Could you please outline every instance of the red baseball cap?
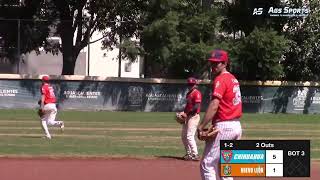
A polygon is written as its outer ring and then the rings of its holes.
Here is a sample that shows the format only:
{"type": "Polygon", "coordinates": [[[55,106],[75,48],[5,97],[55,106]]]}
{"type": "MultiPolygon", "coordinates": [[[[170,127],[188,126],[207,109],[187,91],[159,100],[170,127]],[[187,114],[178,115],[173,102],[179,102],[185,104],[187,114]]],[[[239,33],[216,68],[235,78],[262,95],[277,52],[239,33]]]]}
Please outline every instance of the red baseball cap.
{"type": "Polygon", "coordinates": [[[45,75],[43,76],[42,77],[42,81],[49,81],[49,76],[45,75]]]}
{"type": "Polygon", "coordinates": [[[228,54],[226,51],[222,50],[213,50],[211,53],[210,57],[209,57],[208,61],[215,62],[227,62],[229,61],[228,54]]]}

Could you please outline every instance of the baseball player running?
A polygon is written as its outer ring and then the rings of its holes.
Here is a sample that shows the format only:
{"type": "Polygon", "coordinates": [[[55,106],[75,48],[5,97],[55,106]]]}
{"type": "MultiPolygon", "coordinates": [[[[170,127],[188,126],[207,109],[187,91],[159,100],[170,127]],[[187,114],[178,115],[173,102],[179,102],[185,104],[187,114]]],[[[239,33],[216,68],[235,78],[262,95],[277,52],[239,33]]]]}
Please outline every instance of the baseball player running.
{"type": "Polygon", "coordinates": [[[187,103],[182,113],[185,113],[186,118],[185,122],[182,126],[182,131],[181,135],[182,141],[186,151],[186,155],[184,156],[184,160],[189,160],[198,161],[199,159],[198,151],[196,142],[195,137],[196,132],[198,124],[200,120],[200,108],[202,97],[201,93],[197,88],[197,81],[195,78],[191,77],[187,79],[189,90],[186,96],[187,103]]]}
{"type": "Polygon", "coordinates": [[[207,109],[203,119],[198,126],[198,132],[200,137],[207,124],[212,120],[212,123],[219,131],[215,138],[207,139],[202,159],[200,163],[200,171],[202,180],[234,179],[231,177],[225,178],[220,176],[219,166],[220,156],[220,140],[237,140],[241,138],[242,130],[239,118],[242,116],[242,105],[240,89],[238,80],[226,69],[229,60],[227,52],[222,50],[214,50],[208,60],[211,67],[212,71],[216,77],[214,80],[212,88],[212,99],[207,109]]]}
{"type": "Polygon", "coordinates": [[[48,139],[52,139],[48,129],[48,125],[53,126],[57,126],[61,128],[63,131],[64,126],[64,122],[62,121],[57,121],[55,120],[57,112],[56,104],[56,98],[55,96],[53,87],[49,84],[49,77],[45,75],[45,76],[42,77],[41,96],[40,105],[40,110],[42,114],[40,118],[42,127],[45,133],[45,137],[48,139]]]}

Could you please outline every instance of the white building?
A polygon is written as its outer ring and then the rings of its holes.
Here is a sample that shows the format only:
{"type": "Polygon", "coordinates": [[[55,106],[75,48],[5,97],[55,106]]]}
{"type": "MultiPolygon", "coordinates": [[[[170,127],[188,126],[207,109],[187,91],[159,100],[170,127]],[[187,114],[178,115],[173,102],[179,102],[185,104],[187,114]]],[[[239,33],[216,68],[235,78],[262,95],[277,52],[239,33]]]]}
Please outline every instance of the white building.
{"type": "MultiPolygon", "coordinates": [[[[102,45],[101,43],[102,39],[96,42],[91,44],[82,50],[87,54],[87,59],[86,63],[87,67],[86,75],[93,76],[100,76],[119,77],[119,48],[115,48],[111,51],[106,50],[102,50],[102,45]]],[[[142,73],[142,67],[143,67],[141,58],[138,58],[135,62],[131,62],[127,59],[121,59],[121,77],[130,77],[139,78],[142,73]]],[[[96,40],[101,38],[102,34],[96,31],[92,36],[90,42],[94,42],[96,40]]]]}
{"type": "MultiPolygon", "coordinates": [[[[95,43],[93,43],[84,48],[80,53],[77,59],[74,72],[75,75],[97,76],[118,77],[131,77],[138,78],[141,76],[142,72],[143,63],[139,57],[135,62],[131,62],[126,59],[122,59],[120,64],[119,61],[119,49],[115,46],[112,51],[108,50],[102,50],[102,40],[95,42],[94,41],[102,37],[102,33],[96,32],[92,35],[90,41],[95,43]],[[119,64],[120,66],[120,74],[119,71],[119,64]]],[[[40,48],[40,54],[34,51],[32,51],[29,53],[21,55],[20,60],[13,64],[9,60],[4,54],[1,47],[2,38],[0,35],[0,73],[27,74],[37,75],[38,74],[61,75],[63,63],[62,53],[60,51],[58,54],[54,55],[49,52],[47,53],[40,48]]],[[[59,43],[61,46],[61,39],[58,37],[52,37],[46,40],[48,40],[54,43],[59,43]]],[[[7,6],[21,6],[25,2],[22,0],[17,1],[18,4],[11,4],[7,6]]]]}
{"type": "MultiPolygon", "coordinates": [[[[108,50],[103,50],[102,47],[101,40],[93,43],[83,49],[80,53],[77,59],[74,71],[75,75],[98,76],[115,77],[119,77],[119,61],[118,57],[119,53],[119,49],[116,46],[112,51],[108,50]]],[[[13,65],[6,61],[0,62],[1,65],[7,65],[0,69],[0,73],[10,73],[27,74],[31,74],[35,75],[38,74],[61,75],[63,62],[62,53],[60,52],[56,55],[54,55],[48,52],[48,53],[40,49],[40,54],[38,54],[34,51],[33,51],[22,56],[19,64],[17,65],[13,64],[13,65]],[[18,66],[16,67],[10,67],[12,66],[18,66]]],[[[137,78],[141,77],[143,65],[140,57],[135,62],[131,62],[126,59],[121,59],[121,70],[120,77],[128,77],[137,78]]],[[[101,33],[95,32],[91,38],[90,43],[102,37],[101,33]]],[[[50,41],[56,41],[56,43],[61,43],[60,38],[51,38],[50,41]]]]}

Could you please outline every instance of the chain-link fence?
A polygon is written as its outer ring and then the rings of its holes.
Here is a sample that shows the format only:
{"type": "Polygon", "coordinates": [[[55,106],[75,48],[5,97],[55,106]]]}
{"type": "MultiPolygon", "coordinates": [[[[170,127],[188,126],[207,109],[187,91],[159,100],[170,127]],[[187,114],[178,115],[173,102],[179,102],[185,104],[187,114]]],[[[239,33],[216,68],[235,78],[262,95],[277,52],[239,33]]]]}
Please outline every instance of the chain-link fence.
{"type": "Polygon", "coordinates": [[[18,54],[20,54],[19,50],[20,44],[19,42],[20,34],[18,30],[20,23],[20,21],[14,20],[0,19],[0,57],[1,69],[0,67],[1,72],[6,73],[10,73],[17,72],[18,70],[18,59],[18,54]]]}

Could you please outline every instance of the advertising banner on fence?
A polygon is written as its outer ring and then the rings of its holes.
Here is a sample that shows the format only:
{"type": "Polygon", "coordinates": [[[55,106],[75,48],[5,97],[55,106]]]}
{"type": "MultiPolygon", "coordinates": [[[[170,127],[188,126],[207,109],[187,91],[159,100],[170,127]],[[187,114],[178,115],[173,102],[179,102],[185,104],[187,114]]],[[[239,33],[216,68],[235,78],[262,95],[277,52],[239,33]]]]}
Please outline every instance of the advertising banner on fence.
{"type": "MultiPolygon", "coordinates": [[[[84,81],[54,80],[52,84],[55,90],[58,101],[58,105],[60,109],[93,110],[124,111],[182,111],[186,102],[185,98],[188,91],[186,84],[180,83],[154,83],[114,81],[84,81]]],[[[241,88],[243,107],[243,112],[262,113],[272,112],[301,113],[320,113],[320,88],[316,87],[277,86],[243,85],[241,88]]],[[[2,79],[0,82],[0,108],[38,108],[37,102],[40,98],[40,80],[25,79],[19,80],[8,80],[2,79]]],[[[203,99],[201,110],[205,111],[210,101],[211,88],[210,84],[200,84],[199,88],[202,93],[203,99]]]]}

